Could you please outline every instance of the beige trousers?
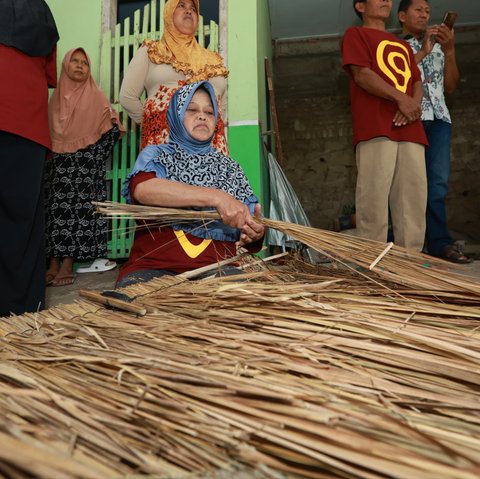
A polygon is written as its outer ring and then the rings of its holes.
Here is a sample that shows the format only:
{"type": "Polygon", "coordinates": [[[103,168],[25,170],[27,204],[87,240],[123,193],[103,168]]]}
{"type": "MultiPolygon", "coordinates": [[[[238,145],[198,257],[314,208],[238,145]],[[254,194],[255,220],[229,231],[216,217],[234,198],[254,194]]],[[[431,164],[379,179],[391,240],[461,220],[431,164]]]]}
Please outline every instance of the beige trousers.
{"type": "Polygon", "coordinates": [[[356,149],[356,160],[358,173],[356,191],[356,219],[359,236],[383,242],[387,241],[389,210],[389,206],[392,221],[394,238],[395,243],[401,246],[421,251],[423,247],[425,235],[425,222],[427,191],[425,160],[425,146],[410,142],[396,142],[384,137],[380,137],[371,140],[358,143],[356,149]]]}

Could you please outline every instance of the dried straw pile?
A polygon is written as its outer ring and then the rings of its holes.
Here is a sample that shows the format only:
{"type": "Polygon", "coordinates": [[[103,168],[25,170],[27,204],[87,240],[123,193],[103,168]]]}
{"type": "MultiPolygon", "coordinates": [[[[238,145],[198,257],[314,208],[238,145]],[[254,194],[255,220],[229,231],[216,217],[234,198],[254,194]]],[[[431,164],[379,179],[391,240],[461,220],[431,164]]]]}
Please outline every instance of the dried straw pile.
{"type": "Polygon", "coordinates": [[[266,463],[274,478],[277,471],[299,478],[376,478],[477,479],[480,475],[480,295],[474,291],[479,286],[464,279],[447,288],[449,279],[438,283],[441,289],[428,292],[404,286],[405,281],[387,282],[374,272],[327,268],[287,266],[250,269],[241,279],[193,281],[158,280],[127,290],[149,312],[143,317],[106,308],[88,300],[0,322],[0,473],[7,477],[84,478],[142,477],[171,478],[197,477],[201,472],[228,469],[234,460],[253,466],[266,463]]]}
{"type": "MultiPolygon", "coordinates": [[[[471,294],[474,301],[480,294],[480,284],[464,280],[461,274],[452,274],[452,265],[392,244],[387,245],[383,243],[299,225],[264,218],[262,221],[265,226],[275,229],[299,241],[324,255],[341,263],[348,268],[352,268],[352,264],[375,272],[382,281],[376,283],[380,286],[385,280],[420,290],[471,294]],[[443,274],[448,266],[450,270],[447,274],[443,274]]],[[[149,225],[154,224],[162,225],[199,220],[205,223],[220,217],[216,211],[199,211],[123,204],[114,202],[97,202],[97,211],[106,216],[121,218],[129,217],[139,220],[149,220],[149,225]]],[[[363,275],[366,280],[373,281],[372,275],[363,275]]]]}

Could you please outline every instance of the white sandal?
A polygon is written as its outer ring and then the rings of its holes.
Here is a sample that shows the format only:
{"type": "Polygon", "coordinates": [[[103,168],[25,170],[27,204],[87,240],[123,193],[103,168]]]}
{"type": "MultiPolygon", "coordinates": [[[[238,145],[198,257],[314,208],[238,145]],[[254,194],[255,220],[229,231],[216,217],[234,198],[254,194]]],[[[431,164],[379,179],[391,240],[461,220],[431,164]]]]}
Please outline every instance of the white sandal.
{"type": "Polygon", "coordinates": [[[94,260],[90,266],[83,267],[79,267],[76,271],[78,273],[86,273],[103,272],[108,271],[113,269],[117,266],[116,262],[104,258],[100,258],[94,260]]]}

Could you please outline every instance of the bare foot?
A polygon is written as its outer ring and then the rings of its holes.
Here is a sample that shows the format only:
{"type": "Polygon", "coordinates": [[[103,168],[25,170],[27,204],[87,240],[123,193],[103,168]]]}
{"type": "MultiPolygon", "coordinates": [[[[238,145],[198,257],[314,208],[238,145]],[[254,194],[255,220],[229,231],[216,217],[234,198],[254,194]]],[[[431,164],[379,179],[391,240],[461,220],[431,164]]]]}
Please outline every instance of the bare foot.
{"type": "Polygon", "coordinates": [[[73,257],[65,257],[61,265],[60,269],[55,277],[52,282],[52,286],[64,286],[68,285],[73,284],[74,280],[73,267],[73,257]]]}
{"type": "Polygon", "coordinates": [[[49,267],[46,273],[46,284],[47,286],[52,284],[54,279],[56,277],[60,270],[61,264],[60,258],[56,257],[52,257],[50,261],[49,267]]]}
{"type": "Polygon", "coordinates": [[[58,273],[56,277],[54,279],[51,284],[56,287],[61,286],[65,286],[70,285],[74,283],[74,274],[72,273],[68,274],[64,274],[58,273]]]}

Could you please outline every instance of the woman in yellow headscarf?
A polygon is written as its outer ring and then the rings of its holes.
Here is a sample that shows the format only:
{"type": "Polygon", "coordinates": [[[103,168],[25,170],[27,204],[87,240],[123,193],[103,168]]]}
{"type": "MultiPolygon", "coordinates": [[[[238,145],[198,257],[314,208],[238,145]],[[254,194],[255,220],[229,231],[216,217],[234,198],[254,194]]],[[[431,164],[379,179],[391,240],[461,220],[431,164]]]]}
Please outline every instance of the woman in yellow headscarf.
{"type": "MultiPolygon", "coordinates": [[[[164,34],[160,41],[146,40],[135,54],[126,72],[120,91],[120,103],[132,119],[142,126],[141,148],[151,144],[164,144],[167,140],[169,131],[166,114],[173,93],[181,86],[201,80],[209,80],[214,87],[221,114],[225,112],[225,98],[227,70],[220,55],[199,45],[195,37],[199,18],[199,0],[167,0],[164,11],[164,34]],[[143,90],[147,90],[147,100],[142,104],[140,98],[143,90]]],[[[214,147],[227,154],[223,119],[220,116],[213,142],[214,147]]]]}

